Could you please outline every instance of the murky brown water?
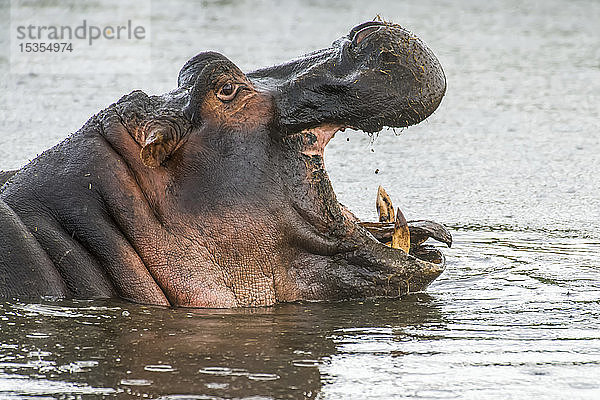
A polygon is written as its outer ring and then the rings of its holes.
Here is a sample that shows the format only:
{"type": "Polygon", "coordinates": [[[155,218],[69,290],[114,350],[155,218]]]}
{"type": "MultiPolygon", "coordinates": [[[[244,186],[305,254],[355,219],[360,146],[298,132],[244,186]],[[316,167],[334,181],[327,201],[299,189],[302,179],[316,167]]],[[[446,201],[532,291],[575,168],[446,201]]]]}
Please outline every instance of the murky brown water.
{"type": "MultiPolygon", "coordinates": [[[[181,65],[199,50],[216,49],[245,69],[276,63],[329,44],[352,26],[378,14],[406,26],[423,38],[438,55],[448,75],[448,92],[439,110],[427,122],[398,134],[383,131],[375,141],[357,132],[340,133],[327,148],[327,165],[339,199],[362,218],[375,218],[374,201],[377,186],[382,183],[409,219],[428,218],[448,224],[455,238],[455,246],[447,251],[448,269],[425,293],[400,300],[288,305],[252,310],[193,310],[157,308],[115,301],[18,303],[0,303],[0,398],[101,398],[325,398],[549,398],[592,399],[600,397],[600,175],[600,3],[593,1],[436,1],[389,4],[385,2],[246,2],[152,3],[152,75],[8,75],[8,53],[0,51],[0,167],[14,169],[81,126],[89,116],[135,88],[156,94],[172,89],[181,65]]],[[[7,49],[8,3],[0,2],[0,49],[7,49]]],[[[91,5],[86,12],[111,12],[91,5]]]]}

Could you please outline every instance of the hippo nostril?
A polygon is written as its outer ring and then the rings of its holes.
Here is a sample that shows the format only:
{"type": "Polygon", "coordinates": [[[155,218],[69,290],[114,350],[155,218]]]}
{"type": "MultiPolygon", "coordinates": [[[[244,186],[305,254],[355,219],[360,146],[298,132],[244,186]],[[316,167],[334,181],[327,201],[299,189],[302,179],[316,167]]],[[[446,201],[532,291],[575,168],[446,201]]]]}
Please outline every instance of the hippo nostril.
{"type": "Polygon", "coordinates": [[[381,21],[367,21],[367,22],[360,24],[356,26],[351,29],[348,36],[350,39],[354,38],[355,34],[365,28],[370,27],[380,27],[385,25],[386,24],[381,21]]]}
{"type": "Polygon", "coordinates": [[[381,26],[368,26],[356,32],[352,40],[358,45],[359,44],[366,38],[377,31],[381,30],[381,26]]]}

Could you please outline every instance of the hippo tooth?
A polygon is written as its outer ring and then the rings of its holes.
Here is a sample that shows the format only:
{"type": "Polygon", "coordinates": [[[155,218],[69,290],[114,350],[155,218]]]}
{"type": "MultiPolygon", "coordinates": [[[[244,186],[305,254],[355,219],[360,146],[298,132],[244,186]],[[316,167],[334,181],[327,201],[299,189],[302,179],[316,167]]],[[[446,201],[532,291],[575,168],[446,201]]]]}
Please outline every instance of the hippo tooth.
{"type": "Polygon", "coordinates": [[[396,249],[400,249],[408,254],[410,249],[410,233],[407,222],[403,214],[399,208],[397,208],[396,217],[394,225],[394,231],[392,236],[391,247],[396,249]]]}
{"type": "Polygon", "coordinates": [[[376,206],[379,217],[379,222],[394,222],[394,212],[393,205],[391,199],[382,186],[378,187],[377,195],[376,206]]]}

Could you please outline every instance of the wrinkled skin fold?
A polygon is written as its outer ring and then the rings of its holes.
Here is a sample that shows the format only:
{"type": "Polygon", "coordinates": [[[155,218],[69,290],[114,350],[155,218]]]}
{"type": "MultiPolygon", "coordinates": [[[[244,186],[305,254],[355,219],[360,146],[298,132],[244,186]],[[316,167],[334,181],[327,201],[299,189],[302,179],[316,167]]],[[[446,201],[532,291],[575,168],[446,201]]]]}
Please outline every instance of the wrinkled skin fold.
{"type": "Polygon", "coordinates": [[[394,297],[425,289],[444,270],[445,262],[440,250],[422,243],[430,237],[449,243],[448,234],[442,226],[428,221],[364,224],[337,201],[323,163],[324,148],[337,130],[350,127],[367,132],[419,123],[437,109],[446,89],[445,77],[437,58],[418,38],[397,25],[371,21],[356,27],[329,47],[286,63],[245,74],[221,53],[202,52],[186,63],[180,72],[177,89],[157,97],[136,90],[91,118],[80,130],[18,171],[0,173],[0,297],[30,298],[42,296],[85,298],[118,297],[142,303],[198,307],[266,306],[279,302],[306,300],[335,300],[381,296],[394,297]],[[400,224],[404,236],[399,239],[409,253],[385,243],[400,236],[400,224]]]}

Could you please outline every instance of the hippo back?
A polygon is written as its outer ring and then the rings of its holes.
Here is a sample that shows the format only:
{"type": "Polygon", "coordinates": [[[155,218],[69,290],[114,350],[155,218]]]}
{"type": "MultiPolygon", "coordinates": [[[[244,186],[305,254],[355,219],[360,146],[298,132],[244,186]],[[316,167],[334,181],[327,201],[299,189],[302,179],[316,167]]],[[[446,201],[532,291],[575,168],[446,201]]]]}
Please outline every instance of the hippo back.
{"type": "Polygon", "coordinates": [[[14,175],[19,171],[15,170],[12,170],[14,171],[0,171],[0,187],[1,187],[14,175]]]}
{"type": "Polygon", "coordinates": [[[66,288],[56,268],[47,268],[53,265],[48,256],[30,232],[14,212],[1,198],[0,200],[0,250],[3,262],[0,263],[0,297],[7,298],[24,296],[29,297],[49,296],[66,297],[66,288]]]}

